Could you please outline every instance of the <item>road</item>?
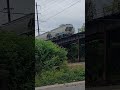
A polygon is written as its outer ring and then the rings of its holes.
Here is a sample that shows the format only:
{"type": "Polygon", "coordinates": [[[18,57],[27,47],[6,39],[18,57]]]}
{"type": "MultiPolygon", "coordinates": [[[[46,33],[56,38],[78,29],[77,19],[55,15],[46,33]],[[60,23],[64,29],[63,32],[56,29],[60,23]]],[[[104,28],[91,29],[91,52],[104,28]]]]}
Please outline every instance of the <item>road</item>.
{"type": "Polygon", "coordinates": [[[89,88],[85,89],[86,90],[120,90],[120,85],[112,85],[110,86],[97,87],[91,88],[87,89],[89,88]]]}
{"type": "Polygon", "coordinates": [[[100,87],[86,88],[85,87],[85,81],[80,81],[82,82],[77,82],[66,84],[53,85],[49,86],[39,87],[35,88],[35,90],[120,90],[120,85],[106,86],[100,87]]]}
{"type": "Polygon", "coordinates": [[[81,82],[76,82],[63,85],[64,84],[58,85],[48,86],[35,88],[35,90],[85,90],[85,82],[83,81],[81,82]]]}

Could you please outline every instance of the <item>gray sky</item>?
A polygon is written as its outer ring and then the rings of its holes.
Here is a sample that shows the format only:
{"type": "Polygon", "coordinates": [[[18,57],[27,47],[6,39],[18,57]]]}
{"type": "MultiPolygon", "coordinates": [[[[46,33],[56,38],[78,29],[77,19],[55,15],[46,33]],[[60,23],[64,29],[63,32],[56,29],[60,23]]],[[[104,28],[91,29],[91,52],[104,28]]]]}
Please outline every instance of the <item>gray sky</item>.
{"type": "MultiPolygon", "coordinates": [[[[73,24],[76,29],[77,32],[77,29],[81,27],[85,21],[85,0],[36,0],[37,4],[41,6],[38,6],[38,12],[42,14],[39,14],[39,18],[40,22],[39,23],[41,24],[39,24],[41,31],[50,31],[51,30],[58,27],[61,24],[73,24]],[[61,12],[63,13],[60,13],[61,12]]],[[[37,25],[36,23],[36,27],[37,29],[37,25]]],[[[36,34],[37,36],[37,32],[36,30],[36,34]]],[[[40,32],[42,33],[44,32],[40,32]]]]}

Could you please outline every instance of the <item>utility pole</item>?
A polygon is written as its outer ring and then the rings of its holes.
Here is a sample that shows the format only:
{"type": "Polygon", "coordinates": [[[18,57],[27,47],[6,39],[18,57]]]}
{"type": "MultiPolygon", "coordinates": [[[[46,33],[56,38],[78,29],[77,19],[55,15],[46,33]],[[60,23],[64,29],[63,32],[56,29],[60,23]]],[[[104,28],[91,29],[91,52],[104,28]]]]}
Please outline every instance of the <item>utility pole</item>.
{"type": "Polygon", "coordinates": [[[80,40],[78,38],[78,62],[80,62],[80,40]]]}
{"type": "Polygon", "coordinates": [[[9,0],[7,0],[7,8],[8,18],[8,22],[12,21],[11,20],[10,8],[10,5],[9,0]]]}
{"type": "Polygon", "coordinates": [[[36,8],[37,20],[38,32],[38,36],[40,33],[40,32],[39,29],[40,31],[39,27],[39,23],[38,12],[37,5],[37,1],[36,3],[36,8]]]}

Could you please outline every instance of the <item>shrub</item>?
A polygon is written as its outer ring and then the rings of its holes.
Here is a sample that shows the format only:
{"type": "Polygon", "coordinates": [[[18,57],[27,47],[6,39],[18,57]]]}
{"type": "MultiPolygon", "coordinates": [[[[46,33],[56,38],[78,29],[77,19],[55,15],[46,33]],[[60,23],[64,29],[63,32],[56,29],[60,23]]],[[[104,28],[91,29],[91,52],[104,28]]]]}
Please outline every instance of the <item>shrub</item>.
{"type": "Polygon", "coordinates": [[[67,51],[68,49],[68,54],[67,54],[69,62],[78,62],[78,44],[70,44],[69,46],[68,44],[67,51]]]}
{"type": "Polygon", "coordinates": [[[8,85],[10,90],[24,90],[26,87],[26,90],[32,90],[34,87],[34,60],[35,62],[34,57],[34,39],[31,38],[33,37],[19,36],[18,36],[14,34],[2,32],[0,34],[0,66],[3,65],[7,68],[2,69],[2,70],[6,69],[4,70],[8,71],[8,81],[9,85],[8,85]]]}
{"type": "Polygon", "coordinates": [[[35,42],[35,51],[36,65],[35,64],[36,68],[36,73],[41,73],[43,71],[50,70],[59,69],[63,67],[63,65],[67,59],[66,54],[67,56],[67,53],[64,48],[60,48],[59,46],[55,44],[50,41],[45,41],[38,39],[36,39],[35,42]]]}

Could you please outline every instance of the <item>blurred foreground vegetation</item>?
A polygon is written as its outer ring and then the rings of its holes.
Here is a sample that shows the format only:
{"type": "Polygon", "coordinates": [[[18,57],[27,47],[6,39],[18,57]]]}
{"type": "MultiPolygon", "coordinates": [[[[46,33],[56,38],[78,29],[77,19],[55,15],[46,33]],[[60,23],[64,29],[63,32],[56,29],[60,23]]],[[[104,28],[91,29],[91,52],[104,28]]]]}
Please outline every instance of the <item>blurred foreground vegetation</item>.
{"type": "Polygon", "coordinates": [[[5,82],[6,88],[9,88],[9,90],[33,90],[34,88],[34,79],[35,77],[34,72],[35,74],[34,67],[35,61],[34,56],[35,58],[34,51],[34,41],[35,41],[33,37],[31,35],[30,37],[26,36],[19,36],[14,33],[2,32],[0,32],[0,83],[3,84],[1,83],[5,82]]]}

